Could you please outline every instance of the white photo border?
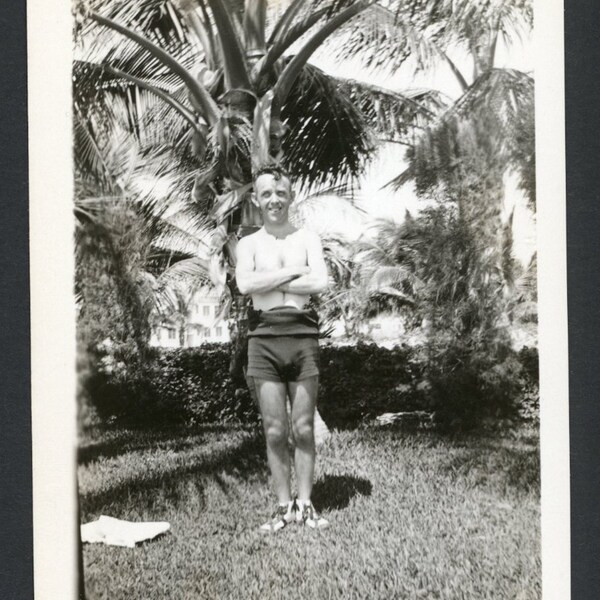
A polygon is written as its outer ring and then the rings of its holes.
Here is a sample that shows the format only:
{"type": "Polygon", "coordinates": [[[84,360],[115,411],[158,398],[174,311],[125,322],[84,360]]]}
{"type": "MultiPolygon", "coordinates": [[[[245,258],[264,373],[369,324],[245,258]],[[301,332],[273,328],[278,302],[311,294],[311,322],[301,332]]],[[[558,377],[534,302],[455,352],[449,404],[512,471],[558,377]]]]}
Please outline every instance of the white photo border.
{"type": "MultiPolygon", "coordinates": [[[[73,251],[71,78],[72,50],[72,17],[70,3],[63,0],[28,0],[28,72],[30,217],[31,331],[34,548],[34,587],[36,597],[46,600],[68,600],[77,596],[76,450],[75,311],[73,297],[74,255],[73,251]]],[[[568,372],[564,96],[564,50],[563,1],[559,0],[535,0],[534,45],[535,50],[538,267],[541,434],[542,550],[543,600],[568,600],[570,596],[570,568],[568,372]]]]}

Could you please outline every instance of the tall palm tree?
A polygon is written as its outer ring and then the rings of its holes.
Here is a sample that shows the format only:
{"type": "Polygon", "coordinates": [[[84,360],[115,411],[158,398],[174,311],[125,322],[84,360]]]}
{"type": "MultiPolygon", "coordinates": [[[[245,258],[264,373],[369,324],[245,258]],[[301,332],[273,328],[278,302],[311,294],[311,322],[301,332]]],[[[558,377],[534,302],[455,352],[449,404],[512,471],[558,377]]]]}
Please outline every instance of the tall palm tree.
{"type": "Polygon", "coordinates": [[[533,18],[531,0],[387,0],[381,0],[368,13],[364,13],[345,30],[346,37],[338,53],[343,58],[361,56],[367,66],[392,74],[407,66],[409,56],[418,71],[426,71],[442,63],[450,69],[461,91],[459,97],[453,100],[439,96],[437,104],[431,102],[428,107],[435,114],[413,138],[401,140],[409,146],[406,155],[408,167],[389,183],[396,190],[409,181],[414,181],[419,195],[429,196],[441,190],[457,202],[460,213],[481,232],[481,244],[492,247],[501,262],[502,232],[500,214],[504,193],[503,176],[510,170],[519,173],[521,186],[533,207],[535,200],[534,93],[533,79],[525,72],[496,67],[498,41],[500,37],[508,44],[531,30],[533,18]],[[473,63],[471,75],[462,71],[461,62],[473,63]]]}
{"type": "MultiPolygon", "coordinates": [[[[76,66],[76,82],[93,103],[108,105],[117,94],[133,97],[136,111],[153,93],[177,116],[178,128],[170,116],[168,140],[194,175],[191,200],[212,225],[210,271],[214,284],[223,290],[234,265],[235,231],[259,225],[259,218],[249,198],[252,170],[271,160],[283,161],[307,185],[348,180],[360,174],[362,162],[372,151],[372,140],[361,112],[317,69],[306,63],[314,51],[339,27],[369,6],[373,0],[360,0],[334,12],[333,1],[318,9],[305,0],[293,0],[271,25],[267,20],[267,0],[256,0],[240,3],[212,0],[178,3],[167,0],[140,0],[136,2],[92,2],[81,11],[87,21],[82,36],[83,59],[76,66]],[[291,58],[285,53],[298,41],[301,48],[291,58]],[[90,20],[110,31],[110,35],[89,26],[90,20]]],[[[140,115],[129,114],[134,127],[140,127],[140,115]]],[[[155,118],[165,113],[155,109],[154,126],[160,128],[155,118]]]]}
{"type": "MultiPolygon", "coordinates": [[[[88,124],[95,124],[98,112],[112,117],[114,97],[126,100],[126,120],[139,138],[169,150],[192,175],[189,202],[181,201],[183,212],[195,211],[195,218],[211,228],[208,270],[214,286],[226,296],[223,313],[229,311],[235,297],[233,278],[237,235],[261,224],[249,196],[253,171],[268,162],[280,161],[307,186],[355,180],[374,147],[368,121],[339,86],[307,61],[318,47],[341,26],[373,4],[373,0],[359,0],[340,7],[336,1],[320,3],[318,9],[310,0],[293,0],[269,22],[267,0],[248,0],[243,3],[212,0],[179,3],[168,0],[139,0],[135,2],[92,2],[78,6],[82,17],[81,60],[75,66],[75,89],[88,124]],[[299,47],[291,57],[288,53],[295,43],[299,47]],[[152,95],[162,102],[162,106],[153,103],[152,95]]],[[[157,208],[163,217],[165,206],[157,208]]]]}

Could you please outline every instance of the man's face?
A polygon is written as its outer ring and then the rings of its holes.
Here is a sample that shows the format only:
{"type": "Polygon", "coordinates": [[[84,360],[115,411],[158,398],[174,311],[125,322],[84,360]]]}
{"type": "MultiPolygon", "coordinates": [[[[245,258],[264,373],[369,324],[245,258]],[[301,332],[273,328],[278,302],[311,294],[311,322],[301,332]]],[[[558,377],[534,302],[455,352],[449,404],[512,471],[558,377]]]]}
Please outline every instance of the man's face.
{"type": "Polygon", "coordinates": [[[271,174],[267,173],[259,177],[255,182],[255,194],[253,198],[253,202],[261,211],[264,223],[281,224],[287,223],[288,219],[289,207],[294,198],[289,179],[285,177],[281,177],[277,179],[271,174]]]}

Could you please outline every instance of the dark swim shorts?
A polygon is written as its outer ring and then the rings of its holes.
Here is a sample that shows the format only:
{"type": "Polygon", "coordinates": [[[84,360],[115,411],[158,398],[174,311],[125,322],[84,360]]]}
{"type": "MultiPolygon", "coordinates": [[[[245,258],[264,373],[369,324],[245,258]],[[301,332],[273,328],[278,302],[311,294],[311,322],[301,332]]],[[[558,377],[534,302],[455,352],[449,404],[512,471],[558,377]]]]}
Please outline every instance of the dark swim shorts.
{"type": "Polygon", "coordinates": [[[302,380],[319,374],[318,363],[319,354],[318,335],[318,318],[315,312],[309,309],[298,309],[291,307],[276,307],[267,311],[251,311],[249,315],[248,350],[248,366],[247,375],[265,380],[286,382],[302,380]]]}
{"type": "Polygon", "coordinates": [[[247,375],[269,381],[299,381],[319,374],[318,363],[319,348],[317,336],[257,336],[248,338],[248,366],[247,375]]]}

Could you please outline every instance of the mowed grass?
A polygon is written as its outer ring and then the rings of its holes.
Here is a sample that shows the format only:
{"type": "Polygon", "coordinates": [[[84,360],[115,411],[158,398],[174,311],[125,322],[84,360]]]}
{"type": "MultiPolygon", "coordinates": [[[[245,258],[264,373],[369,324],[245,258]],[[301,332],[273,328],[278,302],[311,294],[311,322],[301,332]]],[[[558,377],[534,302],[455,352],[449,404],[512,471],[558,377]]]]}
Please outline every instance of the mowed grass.
{"type": "Polygon", "coordinates": [[[131,549],[96,544],[83,546],[87,599],[135,600],[164,599],[393,599],[494,599],[527,600],[541,598],[539,464],[537,434],[523,432],[509,436],[445,438],[435,434],[368,427],[359,430],[336,432],[319,450],[313,502],[332,522],[327,530],[315,531],[291,525],[276,535],[264,535],[257,528],[273,509],[262,436],[240,429],[147,433],[119,431],[81,445],[79,476],[82,520],[87,523],[103,514],[133,521],[169,521],[172,529],[166,535],[131,549]]]}

